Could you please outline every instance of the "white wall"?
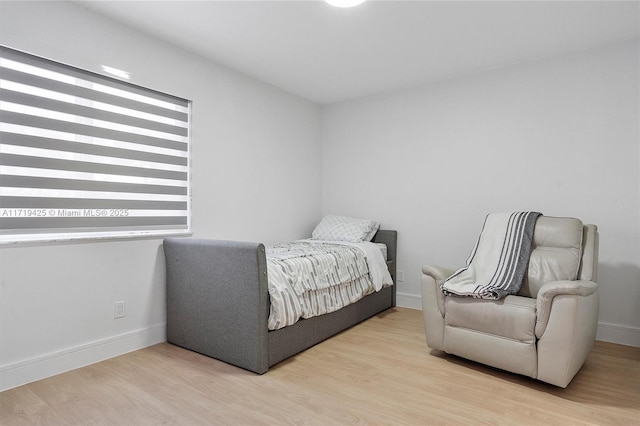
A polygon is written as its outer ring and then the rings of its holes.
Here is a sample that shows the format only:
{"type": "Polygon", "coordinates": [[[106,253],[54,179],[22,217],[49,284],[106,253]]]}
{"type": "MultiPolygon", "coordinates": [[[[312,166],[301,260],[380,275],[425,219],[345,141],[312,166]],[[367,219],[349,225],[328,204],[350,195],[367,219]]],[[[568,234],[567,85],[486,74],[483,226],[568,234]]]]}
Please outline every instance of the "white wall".
{"type": "Polygon", "coordinates": [[[398,268],[405,271],[406,281],[398,286],[400,305],[419,307],[421,265],[426,264],[462,267],[477,237],[486,214],[493,211],[536,210],[550,216],[572,216],[600,226],[600,265],[599,278],[601,301],[599,339],[640,346],[640,221],[639,84],[638,45],[637,41],[481,72],[404,91],[328,106],[323,109],[322,145],[322,212],[377,218],[385,227],[399,230],[398,268]]]}
{"type": "MultiPolygon", "coordinates": [[[[98,72],[103,64],[130,71],[134,83],[190,99],[193,103],[193,218],[195,237],[249,240],[273,243],[307,236],[318,218],[320,185],[319,142],[320,110],[318,106],[115,23],[74,4],[58,2],[0,2],[0,43],[4,45],[98,72]]],[[[164,263],[160,239],[148,239],[0,247],[0,390],[165,340],[164,263]],[[126,300],[126,319],[113,320],[113,303],[126,300]]]]}

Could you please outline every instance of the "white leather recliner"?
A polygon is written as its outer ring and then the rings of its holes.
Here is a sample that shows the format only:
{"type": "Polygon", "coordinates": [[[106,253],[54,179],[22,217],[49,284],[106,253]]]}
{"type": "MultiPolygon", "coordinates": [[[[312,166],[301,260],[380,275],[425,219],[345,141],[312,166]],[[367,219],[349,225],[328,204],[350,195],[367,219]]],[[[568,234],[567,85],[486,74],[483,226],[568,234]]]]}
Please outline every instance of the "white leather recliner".
{"type": "Polygon", "coordinates": [[[422,270],[422,303],[427,343],[429,347],[515,373],[531,377],[563,388],[567,386],[584,363],[595,341],[598,316],[599,299],[597,290],[598,232],[596,225],[583,225],[579,219],[540,216],[536,222],[528,271],[519,293],[499,300],[488,300],[444,295],[439,285],[455,271],[433,266],[424,266],[422,270]]]}

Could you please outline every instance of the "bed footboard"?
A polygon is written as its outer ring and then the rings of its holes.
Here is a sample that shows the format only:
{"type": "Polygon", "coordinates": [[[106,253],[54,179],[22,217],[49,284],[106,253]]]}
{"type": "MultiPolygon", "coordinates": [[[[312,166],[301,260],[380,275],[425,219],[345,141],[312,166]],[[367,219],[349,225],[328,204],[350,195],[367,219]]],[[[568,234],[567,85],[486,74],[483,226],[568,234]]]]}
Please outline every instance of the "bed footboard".
{"type": "Polygon", "coordinates": [[[239,242],[174,238],[166,238],[163,244],[166,259],[167,307],[167,341],[174,344],[261,374],[268,370],[268,302],[267,269],[263,244],[239,242]]]}

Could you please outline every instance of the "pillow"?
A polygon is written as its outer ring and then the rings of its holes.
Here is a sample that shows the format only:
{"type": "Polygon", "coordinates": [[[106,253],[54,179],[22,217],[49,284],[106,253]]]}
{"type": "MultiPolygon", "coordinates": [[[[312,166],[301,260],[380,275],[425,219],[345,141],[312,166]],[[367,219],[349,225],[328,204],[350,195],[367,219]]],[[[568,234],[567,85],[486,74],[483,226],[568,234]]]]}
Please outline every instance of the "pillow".
{"type": "Polygon", "coordinates": [[[353,218],[344,216],[326,215],[316,227],[312,234],[312,239],[319,240],[343,241],[350,242],[355,242],[370,241],[378,230],[380,224],[374,220],[353,218]]]}
{"type": "Polygon", "coordinates": [[[374,222],[374,225],[369,233],[365,238],[363,241],[367,241],[370,242],[373,238],[379,229],[380,225],[380,223],[378,222],[374,222]]]}

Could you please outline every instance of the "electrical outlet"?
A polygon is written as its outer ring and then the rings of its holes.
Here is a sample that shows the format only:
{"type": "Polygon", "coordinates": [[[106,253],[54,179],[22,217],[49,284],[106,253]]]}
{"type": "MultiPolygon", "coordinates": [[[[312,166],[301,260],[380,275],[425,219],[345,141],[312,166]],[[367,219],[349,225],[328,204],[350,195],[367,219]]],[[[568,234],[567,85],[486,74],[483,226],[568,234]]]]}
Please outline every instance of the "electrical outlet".
{"type": "Polygon", "coordinates": [[[125,301],[118,301],[120,302],[115,302],[114,307],[114,319],[124,318],[125,316],[125,301]]]}
{"type": "Polygon", "coordinates": [[[397,281],[400,282],[404,282],[405,278],[405,275],[403,270],[397,270],[396,273],[397,277],[397,281]]]}

